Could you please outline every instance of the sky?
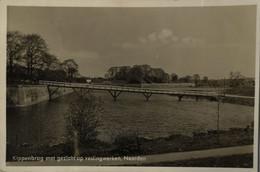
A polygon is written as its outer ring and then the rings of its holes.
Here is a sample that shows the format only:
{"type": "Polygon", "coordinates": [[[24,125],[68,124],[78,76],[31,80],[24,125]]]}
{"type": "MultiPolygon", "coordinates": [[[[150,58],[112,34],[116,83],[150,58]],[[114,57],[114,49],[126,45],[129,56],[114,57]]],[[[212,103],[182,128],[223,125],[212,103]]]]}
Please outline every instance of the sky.
{"type": "Polygon", "coordinates": [[[81,75],[93,77],[104,76],[108,69],[113,66],[129,66],[147,64],[155,68],[163,68],[168,74],[175,73],[180,76],[191,75],[198,73],[201,77],[205,76],[214,79],[228,78],[229,71],[239,71],[245,76],[250,77],[254,77],[255,72],[256,12],[255,6],[198,7],[134,7],[130,8],[102,7],[16,7],[12,6],[8,7],[7,20],[7,31],[19,31],[25,34],[30,34],[34,33],[38,34],[45,39],[48,45],[50,53],[55,54],[61,61],[72,58],[79,64],[79,71],[81,75]]]}

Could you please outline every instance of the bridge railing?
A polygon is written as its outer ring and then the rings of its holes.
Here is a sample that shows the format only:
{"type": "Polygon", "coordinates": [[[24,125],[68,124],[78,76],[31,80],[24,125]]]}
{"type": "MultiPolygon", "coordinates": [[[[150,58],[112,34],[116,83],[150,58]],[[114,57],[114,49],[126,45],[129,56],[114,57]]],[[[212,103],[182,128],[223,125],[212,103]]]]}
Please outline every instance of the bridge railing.
{"type": "Polygon", "coordinates": [[[187,89],[187,91],[181,90],[183,91],[162,90],[158,90],[154,89],[153,90],[149,89],[140,88],[124,87],[120,86],[102,85],[93,85],[85,83],[72,83],[64,82],[50,81],[40,80],[39,83],[42,84],[50,86],[64,87],[75,88],[84,88],[100,90],[120,91],[130,92],[143,93],[161,94],[176,95],[197,96],[217,96],[219,95],[215,92],[188,91],[187,89]]]}

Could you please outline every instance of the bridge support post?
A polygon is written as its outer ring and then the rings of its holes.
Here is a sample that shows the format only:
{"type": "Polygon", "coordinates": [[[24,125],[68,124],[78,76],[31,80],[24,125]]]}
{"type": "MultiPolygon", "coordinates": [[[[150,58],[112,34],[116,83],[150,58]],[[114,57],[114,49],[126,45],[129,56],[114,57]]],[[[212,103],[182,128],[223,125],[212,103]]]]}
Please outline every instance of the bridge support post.
{"type": "Polygon", "coordinates": [[[181,98],[184,96],[182,95],[178,95],[178,101],[181,101],[181,98]]]}
{"type": "Polygon", "coordinates": [[[152,95],[152,93],[143,93],[144,97],[145,96],[147,102],[149,99],[152,95]]]}
{"type": "Polygon", "coordinates": [[[108,90],[109,94],[110,93],[114,100],[115,103],[117,98],[122,92],[123,91],[116,92],[118,91],[112,91],[108,90]]]}
{"type": "Polygon", "coordinates": [[[60,88],[58,87],[53,91],[50,90],[50,86],[48,84],[47,87],[49,95],[49,100],[52,100],[52,95],[60,88]]]}
{"type": "Polygon", "coordinates": [[[81,98],[79,99],[83,99],[83,98],[86,94],[90,92],[90,89],[85,90],[87,89],[79,89],[79,91],[78,91],[74,88],[72,88],[75,93],[81,98]]]}

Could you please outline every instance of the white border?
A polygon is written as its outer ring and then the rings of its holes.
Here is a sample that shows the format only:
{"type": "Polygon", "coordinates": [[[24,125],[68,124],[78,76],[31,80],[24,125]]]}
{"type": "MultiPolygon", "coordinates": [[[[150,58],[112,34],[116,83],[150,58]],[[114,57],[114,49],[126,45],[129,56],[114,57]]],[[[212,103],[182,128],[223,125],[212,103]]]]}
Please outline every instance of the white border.
{"type": "Polygon", "coordinates": [[[26,6],[52,6],[75,7],[178,7],[211,6],[225,6],[246,5],[254,5],[258,3],[258,1],[256,0],[94,0],[96,1],[90,0],[36,0],[2,0],[3,5],[26,6]]]}
{"type": "Polygon", "coordinates": [[[0,0],[0,65],[0,98],[1,96],[0,103],[0,141],[0,172],[5,171],[7,172],[12,171],[61,171],[80,171],[87,170],[95,172],[96,171],[174,171],[178,171],[189,172],[187,171],[199,172],[214,171],[212,172],[227,171],[246,172],[257,171],[258,165],[258,125],[259,117],[258,119],[259,106],[259,51],[259,36],[260,12],[259,2],[256,0],[73,0],[24,0],[0,0]],[[255,110],[254,108],[255,115],[254,152],[254,169],[230,168],[199,168],[177,167],[81,167],[83,166],[63,167],[59,166],[53,167],[39,166],[41,167],[11,167],[5,165],[5,158],[6,146],[5,142],[6,138],[6,107],[6,69],[6,35],[7,27],[6,23],[7,15],[7,6],[52,6],[75,7],[188,7],[211,6],[236,6],[239,5],[257,5],[257,17],[256,50],[256,58],[255,65],[256,63],[255,81],[256,85],[255,98],[255,110]]]}

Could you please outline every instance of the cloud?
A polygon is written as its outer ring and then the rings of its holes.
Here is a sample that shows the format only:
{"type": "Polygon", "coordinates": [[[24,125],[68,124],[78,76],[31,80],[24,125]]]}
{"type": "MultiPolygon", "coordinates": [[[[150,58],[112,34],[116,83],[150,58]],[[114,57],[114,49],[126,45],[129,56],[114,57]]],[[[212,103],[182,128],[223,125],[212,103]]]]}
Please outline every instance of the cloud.
{"type": "Polygon", "coordinates": [[[192,38],[191,42],[194,43],[203,43],[204,41],[205,40],[194,38],[192,38]]]}
{"type": "Polygon", "coordinates": [[[190,43],[192,39],[191,37],[185,37],[181,39],[181,42],[187,44],[185,43],[190,43]]]}
{"type": "Polygon", "coordinates": [[[157,36],[155,32],[152,33],[148,35],[148,40],[152,41],[156,41],[157,40],[157,36]]]}
{"type": "Polygon", "coordinates": [[[205,42],[205,40],[196,38],[189,36],[187,37],[183,37],[181,40],[182,43],[185,44],[204,44],[205,42]]]}
{"type": "Polygon", "coordinates": [[[196,38],[191,36],[187,36],[181,37],[174,35],[172,30],[168,28],[165,28],[158,32],[154,32],[150,33],[145,36],[141,36],[139,37],[137,42],[135,41],[131,42],[127,41],[123,43],[113,43],[112,46],[123,49],[140,49],[156,47],[160,46],[162,44],[172,44],[175,46],[186,46],[204,44],[205,42],[204,40],[196,38]]]}
{"type": "Polygon", "coordinates": [[[178,37],[173,35],[173,31],[172,30],[168,28],[166,28],[162,29],[159,33],[153,32],[149,34],[145,37],[141,37],[139,38],[139,42],[144,43],[160,41],[162,43],[166,44],[172,42],[176,42],[180,39],[178,37]]]}
{"type": "Polygon", "coordinates": [[[192,44],[196,43],[197,44],[202,43],[202,45],[205,41],[203,39],[199,39],[191,36],[187,36],[181,37],[174,35],[172,30],[168,28],[165,28],[160,31],[156,33],[156,32],[149,33],[146,37],[141,37],[137,40],[139,40],[139,42],[143,43],[147,44],[145,43],[157,42],[165,44],[173,43],[188,44],[192,44]]]}
{"type": "Polygon", "coordinates": [[[134,48],[136,46],[132,43],[130,42],[126,42],[122,44],[122,47],[127,48],[134,48]]]}
{"type": "Polygon", "coordinates": [[[171,38],[173,42],[178,42],[179,41],[179,37],[175,36],[172,36],[171,38]]]}
{"type": "Polygon", "coordinates": [[[171,39],[173,36],[173,32],[172,30],[168,28],[165,28],[163,29],[158,33],[155,32],[148,34],[147,39],[151,42],[159,41],[165,44],[169,43],[173,40],[171,39]]]}
{"type": "Polygon", "coordinates": [[[147,39],[142,37],[140,37],[139,36],[138,41],[142,43],[147,43],[147,39]]]}
{"type": "Polygon", "coordinates": [[[127,42],[121,43],[113,43],[112,46],[120,48],[129,49],[131,49],[136,48],[136,44],[132,43],[128,41],[127,42]]]}
{"type": "Polygon", "coordinates": [[[164,29],[158,34],[158,38],[161,40],[164,40],[172,36],[172,30],[170,29],[166,29],[168,28],[164,29]]]}

